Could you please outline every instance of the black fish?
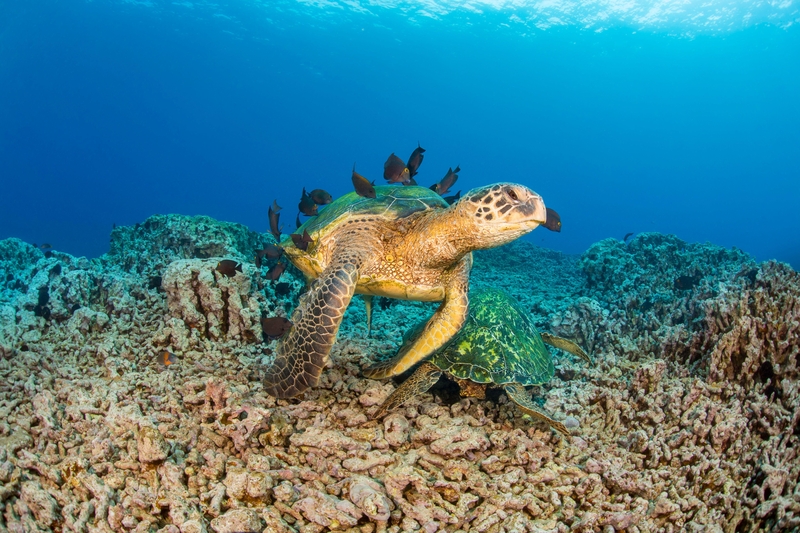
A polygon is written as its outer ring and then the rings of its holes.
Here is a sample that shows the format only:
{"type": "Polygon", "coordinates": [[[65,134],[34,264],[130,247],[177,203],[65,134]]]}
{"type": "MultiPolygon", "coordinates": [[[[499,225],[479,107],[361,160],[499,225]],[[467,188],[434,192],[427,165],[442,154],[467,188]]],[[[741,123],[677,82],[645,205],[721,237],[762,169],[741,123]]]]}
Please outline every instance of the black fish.
{"type": "Polygon", "coordinates": [[[306,216],[315,216],[317,213],[317,205],[312,198],[306,191],[304,187],[303,189],[301,199],[298,205],[300,212],[306,216]]]}
{"type": "Polygon", "coordinates": [[[227,277],[231,277],[235,276],[236,272],[242,272],[242,264],[232,260],[227,259],[219,262],[216,269],[219,273],[227,277]]]}
{"type": "Polygon", "coordinates": [[[546,222],[542,226],[545,228],[555,232],[560,232],[562,223],[561,222],[560,215],[554,210],[550,208],[546,208],[546,222]]]}
{"type": "Polygon", "coordinates": [[[49,286],[43,286],[38,289],[38,297],[37,304],[34,308],[34,312],[35,316],[39,316],[47,319],[51,316],[51,311],[48,305],[50,299],[49,290],[49,286]]]}
{"type": "Polygon", "coordinates": [[[163,366],[167,367],[178,362],[178,358],[172,353],[167,350],[162,350],[158,355],[158,360],[163,366]]]}
{"type": "Polygon", "coordinates": [[[285,295],[289,293],[291,289],[290,283],[285,282],[281,282],[276,284],[274,288],[275,294],[280,296],[285,295]]]}
{"type": "Polygon", "coordinates": [[[754,268],[749,270],[745,273],[740,272],[733,278],[735,279],[739,277],[744,277],[749,280],[751,284],[754,284],[756,281],[758,273],[758,269],[754,268]]]}
{"type": "Polygon", "coordinates": [[[399,157],[392,153],[387,159],[384,165],[384,178],[390,183],[407,183],[410,178],[410,172],[403,161],[399,157]]]}
{"type": "Polygon", "coordinates": [[[44,250],[45,249],[50,249],[53,247],[48,243],[44,243],[40,245],[39,248],[44,250]]]}
{"type": "Polygon", "coordinates": [[[356,193],[360,196],[368,198],[376,198],[376,192],[374,186],[374,182],[370,183],[367,179],[356,172],[354,167],[352,174],[352,180],[356,193]]]}
{"type": "Polygon", "coordinates": [[[304,251],[306,251],[309,244],[313,242],[313,240],[305,229],[302,235],[296,234],[291,234],[290,236],[292,240],[296,247],[304,251]]]}
{"type": "Polygon", "coordinates": [[[320,189],[313,189],[309,194],[313,201],[318,205],[326,205],[332,202],[332,198],[331,194],[324,190],[320,189]]]}
{"type": "Polygon", "coordinates": [[[447,193],[452,185],[457,181],[458,177],[458,172],[460,172],[460,166],[457,166],[455,170],[449,168],[444,178],[438,183],[431,187],[436,193],[442,196],[447,193]]]}
{"type": "Polygon", "coordinates": [[[263,333],[271,339],[275,339],[284,335],[292,326],[292,322],[284,317],[264,317],[260,319],[263,333]]]}
{"type": "Polygon", "coordinates": [[[411,176],[408,177],[412,178],[418,173],[417,171],[422,162],[424,157],[423,154],[426,150],[418,144],[418,147],[414,150],[409,158],[407,167],[411,176]]]}
{"type": "Polygon", "coordinates": [[[454,195],[444,197],[444,199],[447,203],[451,205],[460,199],[461,195],[461,190],[460,190],[454,195]]]}
{"type": "Polygon", "coordinates": [[[634,233],[630,232],[626,234],[623,239],[623,242],[627,242],[627,241],[630,237],[634,235],[634,233]]]}
{"type": "Polygon", "coordinates": [[[277,241],[280,241],[281,233],[281,229],[279,226],[279,212],[282,208],[278,206],[277,201],[274,201],[272,206],[269,208],[268,213],[270,228],[271,232],[277,241]]]}
{"type": "Polygon", "coordinates": [[[689,290],[695,287],[702,277],[698,274],[693,275],[683,275],[676,278],[674,282],[674,288],[680,290],[689,290]]]}
{"type": "Polygon", "coordinates": [[[279,261],[272,267],[268,270],[267,274],[267,278],[273,281],[277,281],[286,268],[286,263],[279,261]]]}
{"type": "Polygon", "coordinates": [[[280,246],[269,244],[262,250],[256,250],[256,267],[260,268],[262,264],[261,260],[265,257],[268,259],[277,259],[283,254],[283,250],[280,246]]]}
{"type": "Polygon", "coordinates": [[[283,250],[280,246],[268,244],[264,249],[265,256],[269,259],[278,259],[283,254],[283,250]]]}

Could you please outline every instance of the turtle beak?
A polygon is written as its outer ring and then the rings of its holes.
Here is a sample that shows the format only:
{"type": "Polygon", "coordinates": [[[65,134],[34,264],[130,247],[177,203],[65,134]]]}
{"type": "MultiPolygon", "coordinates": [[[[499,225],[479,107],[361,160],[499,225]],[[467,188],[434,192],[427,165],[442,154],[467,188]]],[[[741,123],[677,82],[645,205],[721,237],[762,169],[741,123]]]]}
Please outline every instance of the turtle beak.
{"type": "Polygon", "coordinates": [[[517,203],[514,216],[516,223],[520,229],[526,232],[530,231],[541,225],[545,224],[547,219],[547,214],[545,205],[541,196],[531,190],[520,188],[515,191],[517,198],[517,203]]]}
{"type": "Polygon", "coordinates": [[[537,225],[544,224],[546,223],[547,217],[546,208],[543,200],[540,195],[539,195],[530,190],[530,196],[525,203],[525,204],[519,207],[520,214],[524,216],[526,220],[537,225]]]}

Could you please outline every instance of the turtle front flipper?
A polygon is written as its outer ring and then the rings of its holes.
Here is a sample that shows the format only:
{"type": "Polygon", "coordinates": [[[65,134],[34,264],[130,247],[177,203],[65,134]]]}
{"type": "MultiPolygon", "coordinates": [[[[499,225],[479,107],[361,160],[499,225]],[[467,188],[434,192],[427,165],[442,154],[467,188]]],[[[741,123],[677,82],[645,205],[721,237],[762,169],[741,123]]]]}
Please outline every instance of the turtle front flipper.
{"type": "Polygon", "coordinates": [[[407,379],[386,399],[373,416],[373,418],[377,419],[383,416],[389,411],[401,405],[410,398],[424,393],[432,387],[438,381],[442,374],[441,370],[431,363],[423,362],[413,374],[407,379]]]}
{"type": "Polygon", "coordinates": [[[293,326],[278,344],[273,364],[266,372],[265,391],[276,398],[288,398],[296,396],[317,383],[328,360],[331,348],[335,341],[343,315],[354,293],[359,276],[359,269],[364,256],[349,250],[346,254],[335,255],[332,261],[304,296],[292,315],[293,326]]]}
{"type": "Polygon", "coordinates": [[[472,262],[471,254],[467,254],[449,273],[449,278],[446,283],[444,300],[414,341],[403,347],[396,356],[388,360],[377,363],[365,369],[363,373],[366,377],[374,379],[381,379],[397,375],[407,370],[443,346],[459,331],[466,321],[469,307],[468,293],[469,273],[472,262]]]}
{"type": "Polygon", "coordinates": [[[533,402],[523,386],[517,383],[508,383],[503,385],[503,388],[509,398],[524,412],[529,415],[545,422],[557,431],[568,437],[571,435],[566,427],[561,423],[555,420],[547,414],[538,406],[533,402]]]}
{"type": "Polygon", "coordinates": [[[546,343],[554,347],[565,351],[579,357],[584,360],[589,364],[593,364],[592,358],[577,344],[564,338],[547,333],[541,333],[542,340],[546,343]]]}

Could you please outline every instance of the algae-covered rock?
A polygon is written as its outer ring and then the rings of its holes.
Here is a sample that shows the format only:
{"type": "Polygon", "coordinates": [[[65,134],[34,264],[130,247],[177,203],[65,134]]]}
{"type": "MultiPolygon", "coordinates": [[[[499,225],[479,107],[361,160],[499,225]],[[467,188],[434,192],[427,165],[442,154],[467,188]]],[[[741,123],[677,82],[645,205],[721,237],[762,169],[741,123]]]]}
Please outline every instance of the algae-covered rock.
{"type": "Polygon", "coordinates": [[[230,277],[221,274],[215,270],[218,260],[175,260],[167,268],[163,276],[162,286],[167,295],[170,314],[174,317],[182,320],[187,328],[197,330],[210,339],[226,338],[251,341],[261,340],[260,315],[262,296],[253,290],[254,278],[260,274],[248,265],[243,267],[243,272],[230,277]]]}
{"type": "Polygon", "coordinates": [[[561,253],[557,251],[539,247],[522,239],[497,248],[474,252],[474,271],[481,274],[470,279],[471,290],[492,288],[500,289],[515,295],[522,306],[531,314],[531,318],[537,327],[545,327],[551,315],[568,307],[583,288],[585,280],[579,264],[580,256],[561,253]]]}
{"type": "Polygon", "coordinates": [[[271,236],[255,232],[240,224],[218,221],[206,216],[188,216],[172,214],[151,216],[142,223],[131,226],[120,226],[113,229],[111,236],[110,252],[103,257],[104,263],[118,267],[125,271],[155,276],[160,274],[167,265],[173,261],[183,259],[233,258],[239,261],[252,258],[255,250],[264,248],[266,244],[275,242],[271,236]]]}
{"type": "Polygon", "coordinates": [[[42,329],[52,321],[61,322],[68,320],[77,309],[92,305],[99,307],[104,303],[98,285],[100,275],[95,264],[85,258],[77,258],[67,254],[49,250],[45,253],[31,245],[17,239],[0,240],[0,345],[7,347],[19,344],[22,339],[29,340],[40,337],[42,329]]]}
{"type": "Polygon", "coordinates": [[[661,357],[668,346],[685,343],[689,337],[701,324],[706,314],[699,302],[714,298],[729,286],[741,291],[752,285],[759,267],[748,254],[736,249],[728,249],[707,243],[687,243],[673,235],[643,232],[627,243],[611,238],[594,244],[582,255],[580,263],[586,283],[571,306],[552,317],[553,332],[585,343],[591,351],[626,355],[634,359],[661,357]]]}
{"type": "Polygon", "coordinates": [[[145,426],[139,431],[138,440],[138,456],[139,460],[145,463],[155,463],[165,461],[169,452],[169,445],[159,431],[154,428],[145,426]]]}
{"type": "Polygon", "coordinates": [[[38,481],[26,481],[21,484],[20,496],[35,518],[37,523],[49,528],[58,518],[58,505],[55,499],[42,487],[38,481]]]}
{"type": "MultiPolygon", "coordinates": [[[[39,259],[44,258],[44,253],[38,248],[17,238],[8,238],[0,241],[0,280],[4,281],[6,285],[14,281],[15,273],[22,271],[38,261],[39,259]]],[[[4,291],[0,291],[0,298],[2,298],[4,291]]]]}
{"type": "Polygon", "coordinates": [[[586,295],[621,305],[641,305],[661,299],[667,300],[682,296],[684,291],[703,288],[714,291],[717,282],[726,280],[746,269],[752,269],[757,266],[752,257],[738,249],[728,249],[708,243],[688,243],[673,235],[657,233],[641,233],[627,243],[614,239],[606,239],[592,245],[581,257],[580,265],[586,277],[587,283],[586,295]]]}
{"type": "Polygon", "coordinates": [[[217,533],[227,533],[254,532],[262,530],[262,522],[258,515],[255,511],[248,509],[232,509],[211,521],[211,528],[217,533]]]}

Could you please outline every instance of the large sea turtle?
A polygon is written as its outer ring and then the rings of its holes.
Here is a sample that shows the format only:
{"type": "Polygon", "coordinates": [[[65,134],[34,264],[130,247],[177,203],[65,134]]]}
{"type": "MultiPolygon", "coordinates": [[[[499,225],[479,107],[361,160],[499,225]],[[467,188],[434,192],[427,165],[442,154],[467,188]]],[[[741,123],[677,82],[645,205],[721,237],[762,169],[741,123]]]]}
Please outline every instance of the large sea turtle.
{"type": "MultiPolygon", "coordinates": [[[[522,307],[505,292],[493,288],[471,294],[470,309],[466,324],[451,340],[420,365],[415,372],[390,395],[375,413],[375,418],[379,418],[412,397],[425,392],[437,382],[443,373],[458,383],[463,397],[484,398],[487,385],[502,387],[507,395],[523,412],[544,421],[561,433],[569,435],[567,428],[534,403],[526,391],[525,386],[542,384],[550,380],[555,372],[552,357],[545,343],[575,354],[591,364],[591,358],[576,344],[571,341],[545,333],[540,334],[522,307]]],[[[404,336],[405,343],[413,343],[424,326],[423,322],[404,336]]]]}
{"type": "Polygon", "coordinates": [[[292,315],[293,326],[278,344],[274,361],[266,373],[266,392],[283,399],[295,396],[317,383],[328,358],[344,313],[354,293],[422,301],[443,301],[415,340],[393,359],[370,367],[364,372],[368,377],[383,378],[402,373],[446,343],[463,326],[468,310],[468,286],[473,250],[499,246],[522,236],[546,221],[546,208],[540,196],[523,185],[499,183],[472,190],[450,207],[441,196],[424,187],[395,185],[375,186],[376,198],[364,198],[352,192],[330,203],[317,217],[307,220],[297,231],[298,235],[307,232],[311,239],[306,250],[299,249],[289,237],[280,242],[287,257],[312,283],[292,315]]]}

